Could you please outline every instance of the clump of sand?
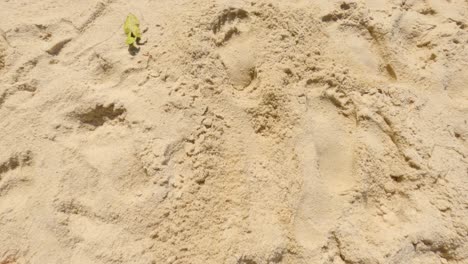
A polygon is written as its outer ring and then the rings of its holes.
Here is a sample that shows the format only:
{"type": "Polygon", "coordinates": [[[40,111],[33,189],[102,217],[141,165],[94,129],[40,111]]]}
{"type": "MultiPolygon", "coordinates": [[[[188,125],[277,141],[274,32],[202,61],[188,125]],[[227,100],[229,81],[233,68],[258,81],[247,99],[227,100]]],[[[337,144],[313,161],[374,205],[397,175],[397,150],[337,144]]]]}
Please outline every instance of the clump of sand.
{"type": "Polygon", "coordinates": [[[468,259],[468,181],[468,6],[466,0],[388,1],[275,1],[271,0],[131,1],[12,0],[0,2],[0,263],[193,263],[265,264],[270,263],[466,263],[468,259]],[[122,25],[129,12],[139,17],[146,44],[129,54],[122,25]]]}

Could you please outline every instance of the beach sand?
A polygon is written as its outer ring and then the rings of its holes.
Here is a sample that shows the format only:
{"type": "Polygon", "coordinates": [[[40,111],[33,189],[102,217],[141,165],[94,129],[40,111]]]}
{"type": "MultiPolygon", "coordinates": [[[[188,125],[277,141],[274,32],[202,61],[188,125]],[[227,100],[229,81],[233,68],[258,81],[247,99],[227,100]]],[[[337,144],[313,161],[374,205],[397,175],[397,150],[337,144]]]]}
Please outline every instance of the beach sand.
{"type": "Polygon", "coordinates": [[[468,2],[464,0],[375,0],[371,1],[177,0],[81,0],[1,0],[0,5],[0,264],[126,263],[219,264],[329,263],[333,264],[468,263],[468,2]],[[137,51],[126,46],[123,24],[129,12],[139,18],[143,37],[137,51]]]}

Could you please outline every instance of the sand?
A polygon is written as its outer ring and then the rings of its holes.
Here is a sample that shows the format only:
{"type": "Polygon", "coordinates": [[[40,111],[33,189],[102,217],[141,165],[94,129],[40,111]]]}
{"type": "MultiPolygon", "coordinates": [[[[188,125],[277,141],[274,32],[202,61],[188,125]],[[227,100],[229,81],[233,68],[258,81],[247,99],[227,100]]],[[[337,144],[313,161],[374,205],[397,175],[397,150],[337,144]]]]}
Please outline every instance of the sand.
{"type": "Polygon", "coordinates": [[[105,263],[241,264],[296,263],[364,264],[385,263],[468,263],[468,0],[273,1],[261,0],[140,0],[134,1],[112,0],[4,0],[0,2],[0,264],[105,263]],[[139,17],[143,36],[139,50],[128,51],[122,25],[129,12],[139,17]]]}

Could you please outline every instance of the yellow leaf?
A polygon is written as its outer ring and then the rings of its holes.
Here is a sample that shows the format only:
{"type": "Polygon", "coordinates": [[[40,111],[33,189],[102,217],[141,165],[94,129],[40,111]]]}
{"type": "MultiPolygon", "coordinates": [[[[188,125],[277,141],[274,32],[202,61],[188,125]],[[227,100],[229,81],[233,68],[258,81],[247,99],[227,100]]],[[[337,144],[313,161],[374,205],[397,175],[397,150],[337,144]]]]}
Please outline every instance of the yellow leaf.
{"type": "Polygon", "coordinates": [[[133,45],[137,40],[141,38],[141,32],[139,26],[140,24],[138,19],[135,15],[131,14],[129,14],[126,19],[125,23],[124,24],[124,31],[127,36],[126,43],[128,45],[133,45]]]}

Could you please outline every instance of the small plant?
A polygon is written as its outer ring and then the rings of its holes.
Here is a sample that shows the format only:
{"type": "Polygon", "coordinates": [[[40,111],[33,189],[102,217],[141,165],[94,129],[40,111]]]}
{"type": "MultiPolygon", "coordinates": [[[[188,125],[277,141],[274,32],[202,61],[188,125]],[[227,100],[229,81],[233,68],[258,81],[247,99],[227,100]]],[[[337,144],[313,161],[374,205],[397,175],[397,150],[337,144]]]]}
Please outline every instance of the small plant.
{"type": "Polygon", "coordinates": [[[126,44],[130,46],[134,46],[136,41],[137,43],[141,38],[141,32],[139,27],[140,25],[138,18],[134,15],[130,13],[127,17],[125,22],[124,25],[124,31],[127,36],[126,43],[126,44]]]}

